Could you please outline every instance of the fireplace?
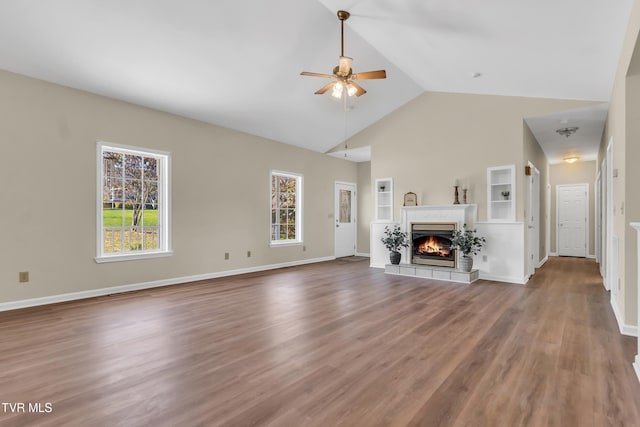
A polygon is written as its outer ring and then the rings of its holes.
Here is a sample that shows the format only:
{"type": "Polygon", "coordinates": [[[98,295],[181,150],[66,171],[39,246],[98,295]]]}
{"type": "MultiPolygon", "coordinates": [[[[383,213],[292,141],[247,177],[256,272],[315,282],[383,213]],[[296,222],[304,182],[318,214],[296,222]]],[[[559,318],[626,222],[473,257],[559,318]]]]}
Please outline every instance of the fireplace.
{"type": "Polygon", "coordinates": [[[456,268],[456,251],[450,248],[451,240],[453,233],[456,229],[457,223],[411,223],[411,245],[410,249],[411,257],[411,263],[436,266],[440,266],[456,268]]]}

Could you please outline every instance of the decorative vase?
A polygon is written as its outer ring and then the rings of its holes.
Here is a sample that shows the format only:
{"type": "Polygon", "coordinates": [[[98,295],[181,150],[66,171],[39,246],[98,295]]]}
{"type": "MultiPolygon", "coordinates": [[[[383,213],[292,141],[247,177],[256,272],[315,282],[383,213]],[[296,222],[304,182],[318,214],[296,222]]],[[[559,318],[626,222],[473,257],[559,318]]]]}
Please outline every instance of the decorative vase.
{"type": "Polygon", "coordinates": [[[460,258],[459,263],[459,268],[460,270],[465,272],[469,272],[472,270],[473,262],[473,258],[469,256],[462,255],[460,258]]]}
{"type": "Polygon", "coordinates": [[[400,263],[401,257],[401,253],[396,251],[391,251],[390,254],[390,260],[391,264],[396,265],[400,263]]]}

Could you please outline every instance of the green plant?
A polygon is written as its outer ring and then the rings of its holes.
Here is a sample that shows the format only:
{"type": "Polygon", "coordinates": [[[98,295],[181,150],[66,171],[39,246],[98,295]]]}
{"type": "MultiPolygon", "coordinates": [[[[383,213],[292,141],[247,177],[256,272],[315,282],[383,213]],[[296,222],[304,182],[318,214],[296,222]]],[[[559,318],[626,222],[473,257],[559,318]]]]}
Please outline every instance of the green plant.
{"type": "Polygon", "coordinates": [[[393,229],[390,229],[388,225],[385,228],[384,235],[381,239],[381,241],[387,249],[393,252],[399,252],[399,249],[403,247],[408,247],[409,244],[406,232],[402,232],[399,225],[394,225],[393,229]]]}
{"type": "Polygon", "coordinates": [[[476,237],[476,229],[467,229],[467,225],[464,223],[462,230],[454,230],[450,248],[453,249],[460,250],[463,256],[467,257],[471,254],[476,255],[486,242],[486,237],[476,237]]]}

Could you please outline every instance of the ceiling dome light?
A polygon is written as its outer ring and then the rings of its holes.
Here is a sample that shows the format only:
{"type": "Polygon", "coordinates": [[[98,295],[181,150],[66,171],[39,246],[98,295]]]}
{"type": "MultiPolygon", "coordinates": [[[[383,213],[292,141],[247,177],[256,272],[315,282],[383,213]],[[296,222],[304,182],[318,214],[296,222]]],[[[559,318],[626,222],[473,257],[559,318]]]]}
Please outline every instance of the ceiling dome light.
{"type": "Polygon", "coordinates": [[[563,158],[564,161],[571,164],[572,163],[574,163],[579,160],[579,157],[577,156],[569,156],[571,157],[567,157],[563,158]]]}
{"type": "Polygon", "coordinates": [[[574,127],[568,127],[557,129],[556,131],[559,135],[564,136],[567,138],[575,133],[580,128],[576,126],[572,126],[574,127]]]}

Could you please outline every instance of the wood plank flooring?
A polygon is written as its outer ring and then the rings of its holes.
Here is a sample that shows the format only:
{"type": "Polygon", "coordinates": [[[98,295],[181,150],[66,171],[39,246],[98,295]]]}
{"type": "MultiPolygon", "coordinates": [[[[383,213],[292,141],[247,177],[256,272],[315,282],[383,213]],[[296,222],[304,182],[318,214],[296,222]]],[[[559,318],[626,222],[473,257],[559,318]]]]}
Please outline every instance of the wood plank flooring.
{"type": "Polygon", "coordinates": [[[367,261],[335,261],[9,312],[0,313],[0,401],[7,403],[41,403],[42,413],[14,413],[0,406],[0,426],[444,426],[640,426],[640,386],[631,365],[636,351],[636,339],[620,335],[595,263],[591,259],[551,258],[526,286],[483,281],[468,285],[389,275],[368,267],[367,261]]]}

